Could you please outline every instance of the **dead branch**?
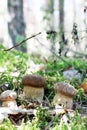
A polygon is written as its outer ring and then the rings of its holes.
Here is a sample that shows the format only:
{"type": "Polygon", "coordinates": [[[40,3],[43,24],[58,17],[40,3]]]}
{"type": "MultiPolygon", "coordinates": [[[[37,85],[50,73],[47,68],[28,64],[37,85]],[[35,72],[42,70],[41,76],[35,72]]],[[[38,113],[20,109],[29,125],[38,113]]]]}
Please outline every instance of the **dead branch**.
{"type": "MultiPolygon", "coordinates": [[[[55,52],[53,50],[53,55],[54,55],[69,65],[69,62],[68,62],[62,57],[55,52]]],[[[51,49],[47,47],[42,43],[40,42],[38,38],[35,38],[40,44],[41,45],[45,47],[45,48],[51,52],[51,49]]]]}
{"type": "Polygon", "coordinates": [[[5,50],[3,51],[9,51],[14,48],[19,46],[28,40],[33,38],[36,37],[36,36],[41,34],[41,32],[38,33],[27,38],[23,40],[14,46],[12,46],[12,47],[5,50]]]}

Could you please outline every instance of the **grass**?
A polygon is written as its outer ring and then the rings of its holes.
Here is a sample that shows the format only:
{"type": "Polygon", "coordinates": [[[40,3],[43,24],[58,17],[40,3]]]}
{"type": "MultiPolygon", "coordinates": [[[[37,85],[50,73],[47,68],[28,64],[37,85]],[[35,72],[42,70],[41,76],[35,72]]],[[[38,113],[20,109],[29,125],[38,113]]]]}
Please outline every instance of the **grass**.
{"type": "MultiPolygon", "coordinates": [[[[45,91],[45,95],[51,104],[51,100],[52,101],[55,94],[55,92],[53,89],[56,82],[63,81],[67,81],[71,84],[76,88],[78,89],[78,93],[77,94],[74,98],[74,102],[84,102],[87,98],[82,89],[79,87],[86,77],[87,62],[85,60],[81,59],[72,59],[66,58],[64,59],[68,62],[65,62],[60,59],[58,59],[54,60],[50,58],[49,62],[43,63],[47,66],[46,67],[45,71],[38,71],[37,73],[45,77],[47,82],[47,87],[45,91]],[[74,78],[68,81],[65,78],[63,75],[63,71],[70,67],[74,67],[76,69],[81,73],[82,77],[81,79],[74,79],[74,78]]],[[[81,114],[79,110],[77,109],[76,108],[74,117],[69,117],[69,123],[64,123],[66,122],[62,121],[62,115],[58,116],[50,116],[49,111],[41,106],[39,106],[37,112],[36,117],[34,117],[31,121],[28,117],[26,122],[22,120],[20,126],[15,125],[8,119],[7,119],[0,124],[0,130],[45,130],[47,127],[48,129],[49,130],[87,130],[87,117],[81,117],[81,114]]],[[[17,50],[13,50],[11,51],[6,52],[4,51],[0,51],[0,68],[6,68],[6,70],[2,72],[0,72],[0,85],[7,83],[10,88],[18,92],[18,93],[22,92],[23,88],[21,81],[22,76],[26,73],[26,71],[29,67],[29,63],[27,62],[31,59],[30,58],[28,55],[21,52],[15,51],[17,50]],[[12,76],[11,73],[15,74],[15,72],[18,72],[20,74],[17,76],[12,76]]],[[[44,62],[42,60],[35,57],[36,58],[32,58],[33,61],[35,61],[35,63],[40,63],[44,62]]],[[[6,88],[1,87],[2,91],[4,91],[9,88],[4,87],[6,88]]],[[[17,103],[22,104],[24,103],[20,101],[17,103]]],[[[1,44],[0,47],[2,49],[4,48],[1,44]]]]}

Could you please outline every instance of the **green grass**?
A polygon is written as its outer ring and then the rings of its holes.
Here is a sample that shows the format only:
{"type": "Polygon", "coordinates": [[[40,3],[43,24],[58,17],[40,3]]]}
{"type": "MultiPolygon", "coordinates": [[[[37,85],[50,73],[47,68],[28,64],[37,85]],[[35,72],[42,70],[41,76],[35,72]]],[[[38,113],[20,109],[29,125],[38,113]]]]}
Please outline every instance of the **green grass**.
{"type": "MultiPolygon", "coordinates": [[[[78,93],[77,94],[74,98],[74,102],[87,100],[87,98],[86,96],[80,87],[79,87],[80,85],[86,77],[87,63],[85,60],[81,59],[72,59],[66,58],[64,59],[68,62],[61,61],[63,60],[59,59],[54,60],[50,58],[50,59],[47,63],[43,63],[46,65],[46,70],[44,71],[38,71],[37,73],[45,77],[47,82],[47,89],[45,95],[48,99],[51,104],[51,100],[52,101],[55,94],[55,92],[53,89],[56,82],[63,81],[68,81],[64,78],[63,73],[63,71],[67,69],[69,67],[73,67],[79,71],[82,75],[82,78],[80,79],[73,79],[69,81],[68,82],[72,84],[74,87],[78,89],[78,93]]],[[[71,130],[87,130],[87,117],[81,117],[80,113],[76,110],[76,113],[74,117],[69,117],[70,122],[68,125],[68,126],[63,122],[61,121],[61,117],[63,116],[57,116],[51,117],[48,111],[48,110],[43,109],[41,106],[36,109],[38,109],[36,117],[31,120],[27,119],[26,123],[25,124],[23,120],[20,125],[20,126],[13,125],[11,121],[8,119],[4,121],[0,125],[0,130],[40,130],[44,130],[48,127],[49,130],[68,130],[68,128],[71,128],[71,130]]],[[[28,55],[21,52],[15,51],[17,50],[13,50],[11,51],[0,51],[0,68],[6,68],[6,71],[2,72],[0,72],[0,85],[5,83],[9,83],[10,87],[10,89],[12,89],[18,92],[19,94],[23,89],[23,87],[21,83],[21,79],[22,77],[25,73],[27,69],[28,67],[29,69],[29,65],[28,61],[30,58],[28,55]],[[14,76],[11,76],[11,73],[16,71],[19,72],[19,76],[18,77],[14,76]],[[15,86],[14,82],[15,80],[18,84],[17,87],[15,86]]],[[[37,57],[31,59],[36,63],[42,63],[42,60],[39,58],[37,57]]],[[[0,49],[6,49],[1,45],[0,45],[0,49]]],[[[19,101],[19,105],[21,102],[22,101],[19,101]]],[[[4,89],[3,90],[4,92],[4,89]]]]}

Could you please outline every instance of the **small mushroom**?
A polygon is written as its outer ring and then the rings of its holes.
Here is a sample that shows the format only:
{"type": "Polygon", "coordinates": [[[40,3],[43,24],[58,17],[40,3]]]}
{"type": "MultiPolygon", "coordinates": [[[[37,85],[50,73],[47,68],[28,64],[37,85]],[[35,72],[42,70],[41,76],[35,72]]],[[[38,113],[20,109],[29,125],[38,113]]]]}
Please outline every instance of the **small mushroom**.
{"type": "Polygon", "coordinates": [[[0,96],[1,102],[2,100],[2,106],[5,107],[13,107],[11,108],[16,107],[17,107],[17,104],[15,99],[17,98],[17,93],[11,90],[7,90],[3,92],[2,92],[0,96]]]}
{"type": "Polygon", "coordinates": [[[33,75],[27,75],[22,78],[22,84],[24,85],[23,94],[26,96],[24,97],[28,97],[32,99],[36,99],[38,101],[42,101],[43,100],[44,92],[44,88],[46,84],[46,80],[44,79],[45,78],[39,75],[35,75],[37,74],[33,75]]]}
{"type": "Polygon", "coordinates": [[[54,97],[53,102],[56,106],[56,104],[63,106],[64,108],[71,109],[73,106],[73,98],[77,92],[77,91],[73,86],[68,83],[62,82],[58,82],[55,86],[55,88],[54,88],[57,92],[57,93],[54,97]]]}
{"type": "Polygon", "coordinates": [[[80,86],[84,91],[86,94],[87,92],[87,82],[83,82],[80,86]]]}

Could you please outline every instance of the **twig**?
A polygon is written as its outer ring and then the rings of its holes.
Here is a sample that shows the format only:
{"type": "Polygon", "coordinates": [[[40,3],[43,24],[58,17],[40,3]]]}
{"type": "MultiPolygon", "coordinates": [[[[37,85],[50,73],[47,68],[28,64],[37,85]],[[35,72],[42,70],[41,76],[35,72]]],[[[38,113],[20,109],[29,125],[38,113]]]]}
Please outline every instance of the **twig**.
{"type": "Polygon", "coordinates": [[[72,50],[74,49],[66,48],[67,49],[72,52],[81,56],[83,56],[87,57],[87,54],[80,52],[72,50]]]}
{"type": "MultiPolygon", "coordinates": [[[[70,65],[68,61],[67,61],[62,57],[57,54],[55,53],[57,52],[52,52],[54,55],[69,65],[70,65]]],[[[45,48],[51,52],[51,49],[47,47],[42,43],[40,42],[38,38],[35,38],[40,44],[41,45],[45,47],[45,48]]]]}
{"type": "Polygon", "coordinates": [[[18,43],[17,45],[13,46],[12,47],[5,50],[3,51],[9,51],[14,48],[19,46],[28,40],[32,38],[36,37],[36,36],[41,34],[41,32],[38,33],[27,38],[18,43]]]}
{"type": "MultiPolygon", "coordinates": [[[[81,56],[83,56],[87,57],[87,54],[75,51],[67,47],[68,48],[64,48],[67,50],[67,49],[72,52],[81,56]]],[[[60,56],[54,52],[53,53],[54,55],[63,61],[69,64],[65,59],[62,59],[64,58],[60,56]]],[[[38,42],[48,50],[51,52],[51,49],[47,47],[42,43],[40,42],[38,38],[35,38],[38,42]]]]}

